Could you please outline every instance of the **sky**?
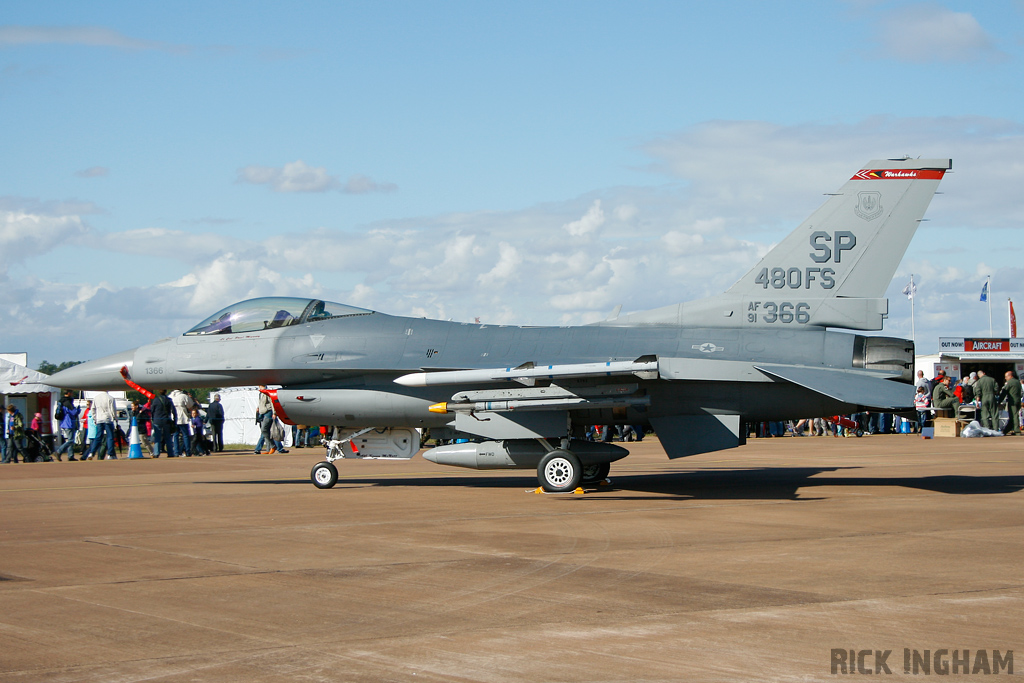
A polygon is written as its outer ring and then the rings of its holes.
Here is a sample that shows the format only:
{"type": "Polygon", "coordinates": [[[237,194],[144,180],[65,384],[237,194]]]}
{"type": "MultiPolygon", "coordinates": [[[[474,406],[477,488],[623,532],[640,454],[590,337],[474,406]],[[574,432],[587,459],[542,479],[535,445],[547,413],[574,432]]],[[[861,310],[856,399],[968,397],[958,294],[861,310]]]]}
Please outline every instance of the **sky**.
{"type": "Polygon", "coordinates": [[[954,162],[890,285],[886,336],[911,337],[911,302],[900,293],[913,275],[917,288],[912,322],[919,353],[934,353],[940,336],[988,336],[990,311],[978,296],[991,275],[993,334],[1007,336],[1006,299],[1024,302],[1024,61],[1024,1],[922,2],[821,0],[764,2],[314,2],[5,2],[0,20],[0,352],[28,352],[30,365],[96,358],[180,333],[236,300],[270,295],[316,297],[394,314],[499,324],[572,325],[604,320],[620,304],[624,314],[709,296],[726,289],[869,160],[899,157],[952,158],[954,162]]]}

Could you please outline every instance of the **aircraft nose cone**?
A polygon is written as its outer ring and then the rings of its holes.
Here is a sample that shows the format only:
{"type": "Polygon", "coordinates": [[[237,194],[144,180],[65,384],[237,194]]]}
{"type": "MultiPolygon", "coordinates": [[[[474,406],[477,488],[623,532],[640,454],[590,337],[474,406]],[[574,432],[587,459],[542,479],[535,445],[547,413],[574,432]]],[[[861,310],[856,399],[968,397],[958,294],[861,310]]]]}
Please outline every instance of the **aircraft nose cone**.
{"type": "Polygon", "coordinates": [[[126,385],[120,371],[126,365],[131,372],[135,353],[134,349],[84,363],[61,371],[53,375],[47,380],[47,384],[61,388],[84,390],[109,390],[124,389],[126,385]]]}

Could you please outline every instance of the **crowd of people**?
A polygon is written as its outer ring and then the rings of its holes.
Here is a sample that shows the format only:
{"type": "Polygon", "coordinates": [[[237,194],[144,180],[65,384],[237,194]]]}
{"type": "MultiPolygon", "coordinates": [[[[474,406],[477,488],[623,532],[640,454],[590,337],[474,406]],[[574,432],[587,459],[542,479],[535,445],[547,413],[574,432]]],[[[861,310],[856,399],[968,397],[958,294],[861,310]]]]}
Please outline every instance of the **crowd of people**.
{"type": "MultiPolygon", "coordinates": [[[[9,403],[4,412],[3,437],[0,441],[3,463],[46,461],[109,460],[118,458],[128,446],[129,437],[119,422],[114,398],[108,392],[98,392],[89,400],[75,401],[72,391],[65,391],[54,408],[53,418],[59,427],[53,443],[43,434],[43,416],[37,412],[28,425],[15,405],[9,403]]],[[[220,395],[214,394],[205,409],[190,395],[180,390],[161,391],[145,402],[131,401],[126,418],[136,426],[143,457],[187,457],[208,455],[225,450],[223,435],[225,415],[220,395]]],[[[261,393],[255,417],[261,436],[255,448],[256,453],[287,453],[284,443],[284,426],[267,394],[261,393]]],[[[292,442],[298,448],[318,446],[328,427],[292,425],[292,442]]]]}
{"type": "MultiPolygon", "coordinates": [[[[51,455],[49,445],[43,441],[41,431],[35,423],[28,431],[21,428],[14,405],[8,405],[9,418],[5,424],[3,463],[23,461],[53,460],[62,461],[65,455],[69,461],[116,459],[128,444],[128,437],[118,420],[118,410],[114,399],[108,392],[98,392],[92,398],[81,403],[75,401],[72,391],[64,392],[54,409],[53,419],[58,423],[57,444],[51,455]],[[35,440],[36,448],[19,449],[19,444],[27,441],[30,447],[35,440]]],[[[168,396],[164,390],[144,404],[132,400],[128,416],[136,426],[140,440],[152,457],[159,457],[163,446],[170,457],[207,455],[214,450],[223,450],[222,430],[224,419],[218,395],[207,410],[205,418],[200,415],[200,407],[189,394],[175,390],[168,396]],[[206,437],[207,425],[214,440],[212,444],[206,437]]],[[[42,420],[38,412],[35,420],[42,420]]]]}
{"type": "Polygon", "coordinates": [[[940,370],[936,378],[930,381],[925,378],[922,371],[918,371],[916,405],[921,422],[926,418],[928,411],[943,411],[951,417],[960,418],[970,413],[977,419],[982,427],[1012,435],[1021,435],[1021,412],[1022,386],[1016,373],[1011,370],[1005,372],[1002,386],[982,369],[956,381],[940,370]],[[1005,408],[1008,418],[1005,425],[1001,424],[1000,414],[1005,408]]]}
{"type": "Polygon", "coordinates": [[[0,462],[5,463],[22,461],[30,462],[49,458],[49,444],[43,428],[44,422],[42,414],[37,411],[26,425],[25,418],[14,404],[8,404],[3,410],[3,428],[0,440],[0,462]]]}
{"type": "Polygon", "coordinates": [[[920,433],[934,417],[948,417],[965,420],[969,417],[977,419],[982,427],[1009,435],[1021,435],[1022,384],[1014,371],[1005,371],[1002,387],[983,370],[973,372],[957,381],[940,369],[933,379],[927,379],[919,369],[915,383],[915,402],[916,419],[883,412],[868,412],[787,422],[761,422],[751,425],[755,437],[800,436],[844,436],[865,434],[920,433]],[[1004,409],[1008,415],[1004,424],[1000,416],[1004,409]]]}

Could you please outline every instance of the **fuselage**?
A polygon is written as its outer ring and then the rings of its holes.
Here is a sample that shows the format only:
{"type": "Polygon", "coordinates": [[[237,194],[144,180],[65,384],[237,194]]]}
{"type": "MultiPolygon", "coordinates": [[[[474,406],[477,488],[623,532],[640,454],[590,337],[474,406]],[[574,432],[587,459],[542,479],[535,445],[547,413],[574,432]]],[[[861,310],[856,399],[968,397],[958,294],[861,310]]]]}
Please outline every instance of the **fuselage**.
{"type": "MultiPolygon", "coordinates": [[[[778,329],[657,326],[613,326],[529,327],[474,324],[395,316],[364,310],[353,314],[251,331],[184,334],[75,367],[53,376],[61,385],[82,389],[124,389],[120,369],[125,366],[132,380],[149,389],[245,386],[262,384],[280,386],[295,420],[356,426],[365,425],[441,426],[451,418],[427,411],[430,404],[450,398],[452,387],[405,387],[394,384],[394,378],[414,371],[514,367],[531,361],[537,365],[629,361],[645,356],[702,361],[716,368],[739,363],[772,363],[843,369],[863,367],[861,336],[816,328],[778,329]]],[[[711,374],[682,383],[640,379],[641,392],[651,396],[651,406],[606,412],[589,410],[577,417],[592,423],[646,422],[651,415],[708,413],[741,414],[748,419],[773,419],[838,412],[847,406],[801,390],[792,384],[763,381],[753,393],[750,384],[711,374]]],[[[609,379],[613,382],[637,382],[636,377],[609,379]]]]}

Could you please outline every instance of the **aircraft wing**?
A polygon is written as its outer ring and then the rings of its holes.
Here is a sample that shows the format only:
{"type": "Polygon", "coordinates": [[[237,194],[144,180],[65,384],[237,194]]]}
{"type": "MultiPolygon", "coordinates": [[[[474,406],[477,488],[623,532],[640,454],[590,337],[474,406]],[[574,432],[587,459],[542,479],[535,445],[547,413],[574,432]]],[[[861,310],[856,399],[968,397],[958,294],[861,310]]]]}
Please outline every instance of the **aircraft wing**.
{"type": "MultiPolygon", "coordinates": [[[[397,378],[394,382],[407,386],[451,385],[502,382],[513,382],[530,386],[538,379],[551,380],[570,378],[602,379],[613,376],[634,375],[641,378],[683,381],[768,382],[782,380],[840,402],[882,410],[902,410],[913,408],[913,386],[890,380],[885,373],[868,373],[858,370],[789,365],[644,356],[635,361],[557,365],[535,365],[531,363],[512,368],[415,373],[397,378]]],[[[608,395],[603,398],[553,395],[549,388],[493,392],[465,392],[452,398],[454,403],[438,404],[437,412],[479,410],[528,410],[565,409],[602,406],[603,402],[617,400],[608,395]]]]}
{"type": "Polygon", "coordinates": [[[789,382],[836,400],[853,405],[859,405],[870,408],[889,411],[911,409],[914,405],[914,386],[850,370],[783,365],[755,365],[756,369],[769,376],[789,382]]]}

